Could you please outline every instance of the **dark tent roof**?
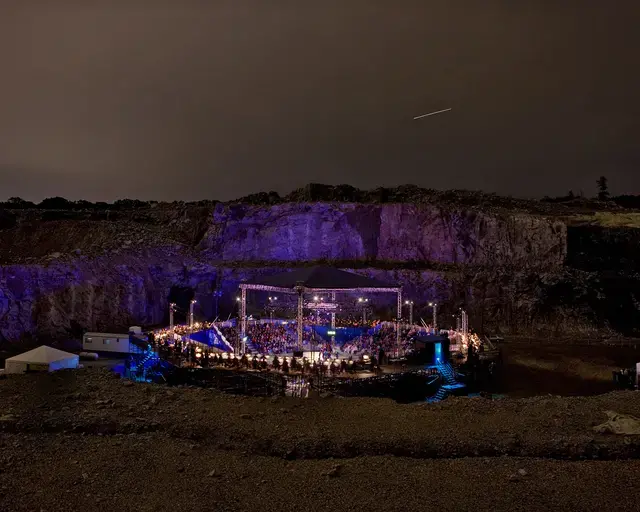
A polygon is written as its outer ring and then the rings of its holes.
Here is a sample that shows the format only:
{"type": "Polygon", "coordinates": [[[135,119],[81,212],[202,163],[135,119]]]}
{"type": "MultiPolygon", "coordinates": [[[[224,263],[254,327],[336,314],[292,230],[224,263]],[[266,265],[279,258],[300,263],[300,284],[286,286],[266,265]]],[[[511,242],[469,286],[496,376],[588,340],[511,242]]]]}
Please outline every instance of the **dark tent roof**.
{"type": "Polygon", "coordinates": [[[427,344],[436,343],[440,343],[444,341],[449,342],[449,338],[447,334],[427,335],[422,334],[415,337],[415,342],[420,343],[427,344]]]}
{"type": "Polygon", "coordinates": [[[394,290],[400,287],[396,284],[390,284],[374,279],[331,267],[327,266],[314,266],[281,273],[275,275],[257,278],[246,283],[250,285],[258,285],[282,288],[293,289],[300,283],[306,288],[315,289],[329,289],[346,290],[364,288],[378,288],[394,290]]]}

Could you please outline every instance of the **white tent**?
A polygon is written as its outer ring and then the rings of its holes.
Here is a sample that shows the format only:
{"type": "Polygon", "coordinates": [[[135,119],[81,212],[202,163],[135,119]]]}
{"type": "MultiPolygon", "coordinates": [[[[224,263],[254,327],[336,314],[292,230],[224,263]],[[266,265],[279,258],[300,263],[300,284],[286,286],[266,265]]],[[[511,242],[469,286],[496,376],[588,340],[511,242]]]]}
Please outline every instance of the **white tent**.
{"type": "Polygon", "coordinates": [[[10,374],[23,373],[27,371],[52,371],[62,369],[78,368],[80,356],[44,345],[37,348],[19,355],[6,359],[5,364],[5,373],[10,374]]]}

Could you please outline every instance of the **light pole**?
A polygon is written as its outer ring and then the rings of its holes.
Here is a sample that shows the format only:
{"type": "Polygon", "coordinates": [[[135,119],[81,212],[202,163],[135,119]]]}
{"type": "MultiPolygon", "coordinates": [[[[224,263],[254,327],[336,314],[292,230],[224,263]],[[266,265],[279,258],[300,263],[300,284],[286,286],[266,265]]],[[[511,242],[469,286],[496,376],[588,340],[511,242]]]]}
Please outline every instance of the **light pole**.
{"type": "Polygon", "coordinates": [[[190,332],[193,328],[194,320],[194,305],[195,305],[197,301],[193,298],[190,302],[189,317],[189,326],[190,332]]]}
{"type": "Polygon", "coordinates": [[[460,315],[457,319],[457,329],[462,339],[462,345],[466,350],[468,347],[468,316],[466,312],[463,308],[459,308],[460,315]]]}
{"type": "Polygon", "coordinates": [[[188,349],[189,353],[188,360],[191,364],[191,357],[192,337],[194,321],[194,306],[197,301],[195,299],[191,299],[190,303],[189,312],[189,324],[188,345],[188,349]]]}
{"type": "Polygon", "coordinates": [[[462,328],[463,336],[466,338],[468,334],[468,316],[465,310],[463,309],[461,310],[462,328]]]}
{"type": "Polygon", "coordinates": [[[435,302],[431,302],[430,301],[429,306],[433,308],[433,322],[432,320],[434,330],[437,330],[437,310],[438,304],[435,302]]]}
{"type": "MultiPolygon", "coordinates": [[[[319,325],[320,321],[319,320],[319,307],[316,307],[315,310],[315,325],[319,325]]],[[[317,304],[318,302],[322,300],[323,299],[317,296],[314,296],[313,298],[313,302],[317,304]]]]}
{"type": "Polygon", "coordinates": [[[269,305],[270,320],[272,324],[273,322],[274,310],[275,306],[272,304],[279,298],[274,296],[275,297],[269,297],[270,307],[269,305]]]}
{"type": "Polygon", "coordinates": [[[173,338],[174,326],[174,319],[175,303],[170,303],[169,306],[169,328],[172,336],[173,338]]]}
{"type": "Polygon", "coordinates": [[[296,322],[298,345],[298,350],[303,350],[303,328],[304,294],[304,282],[298,281],[295,286],[295,290],[297,294],[297,318],[296,322]]]}
{"type": "MultiPolygon", "coordinates": [[[[235,348],[237,356],[240,352],[241,334],[238,334],[236,342],[236,346],[235,348]]],[[[242,321],[240,317],[241,317],[241,297],[236,297],[236,301],[238,305],[238,318],[240,322],[242,321]]],[[[238,324],[236,329],[237,333],[240,327],[238,324]]]]}
{"type": "Polygon", "coordinates": [[[405,304],[409,306],[409,325],[412,326],[413,324],[413,311],[414,301],[410,300],[406,300],[405,303],[405,304]]]}
{"type": "MultiPolygon", "coordinates": [[[[335,320],[336,322],[336,310],[334,309],[336,306],[336,293],[332,291],[331,296],[332,309],[331,311],[331,330],[335,333],[336,325],[335,320]]],[[[331,337],[331,341],[332,347],[335,346],[335,334],[333,335],[331,337]]]]}
{"type": "Polygon", "coordinates": [[[368,301],[368,298],[366,298],[360,297],[359,299],[358,297],[358,301],[362,306],[362,317],[363,325],[366,325],[366,309],[368,301]]]}

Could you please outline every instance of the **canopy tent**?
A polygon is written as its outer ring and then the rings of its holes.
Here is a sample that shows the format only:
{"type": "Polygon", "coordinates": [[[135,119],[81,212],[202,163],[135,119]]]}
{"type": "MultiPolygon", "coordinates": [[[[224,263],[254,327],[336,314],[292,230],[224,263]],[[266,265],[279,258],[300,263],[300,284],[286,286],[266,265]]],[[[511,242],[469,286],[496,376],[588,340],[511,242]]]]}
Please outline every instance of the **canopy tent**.
{"type": "MultiPolygon", "coordinates": [[[[400,323],[402,312],[402,287],[396,284],[390,284],[371,278],[343,270],[327,266],[312,266],[278,274],[259,278],[240,284],[241,294],[241,338],[244,342],[246,335],[246,290],[256,290],[298,295],[297,326],[298,347],[302,348],[304,293],[316,293],[329,292],[334,302],[336,292],[389,293],[397,293],[397,307],[396,334],[398,345],[400,344],[400,323]]],[[[335,330],[335,313],[331,312],[331,327],[335,330]]]]}
{"type": "Polygon", "coordinates": [[[53,371],[61,369],[68,369],[77,368],[79,363],[79,356],[74,354],[43,345],[37,348],[19,355],[6,359],[5,364],[5,373],[10,374],[23,373],[27,371],[53,371]]]}

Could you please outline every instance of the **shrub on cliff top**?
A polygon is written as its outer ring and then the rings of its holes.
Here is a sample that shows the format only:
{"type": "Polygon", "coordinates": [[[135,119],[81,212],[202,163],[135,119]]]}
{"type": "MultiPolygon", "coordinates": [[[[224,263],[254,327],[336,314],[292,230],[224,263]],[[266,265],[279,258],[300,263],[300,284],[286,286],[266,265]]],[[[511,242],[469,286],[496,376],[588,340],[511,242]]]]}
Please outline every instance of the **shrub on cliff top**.
{"type": "Polygon", "coordinates": [[[262,192],[249,195],[239,199],[233,202],[254,205],[269,205],[278,204],[283,202],[281,198],[278,193],[274,191],[267,192],[262,192]]]}
{"type": "Polygon", "coordinates": [[[126,209],[145,208],[150,206],[148,202],[143,201],[135,199],[119,199],[114,202],[113,205],[116,209],[126,209]]]}
{"type": "Polygon", "coordinates": [[[47,198],[38,204],[38,208],[45,209],[50,209],[67,210],[72,209],[73,202],[61,197],[57,196],[55,197],[47,198]]]}
{"type": "Polygon", "coordinates": [[[12,197],[3,205],[8,208],[17,209],[34,208],[35,204],[31,201],[27,201],[19,197],[12,197]]]}
{"type": "MultiPolygon", "coordinates": [[[[336,186],[312,183],[283,196],[274,191],[252,194],[228,203],[267,206],[284,203],[320,202],[381,204],[390,203],[419,204],[430,204],[486,210],[501,211],[521,211],[535,214],[556,215],[564,216],[595,211],[612,211],[627,208],[640,208],[640,196],[629,195],[614,197],[606,202],[570,195],[557,198],[546,197],[539,201],[535,200],[505,197],[479,191],[459,190],[442,191],[423,188],[413,185],[404,185],[393,188],[379,187],[372,190],[363,190],[344,184],[336,186]]],[[[61,197],[48,198],[37,204],[15,197],[0,205],[8,209],[21,209],[36,208],[48,210],[127,210],[153,208],[198,207],[213,208],[219,201],[214,200],[161,202],[132,199],[120,199],[111,204],[104,202],[93,203],[85,200],[71,201],[61,197]]]]}

